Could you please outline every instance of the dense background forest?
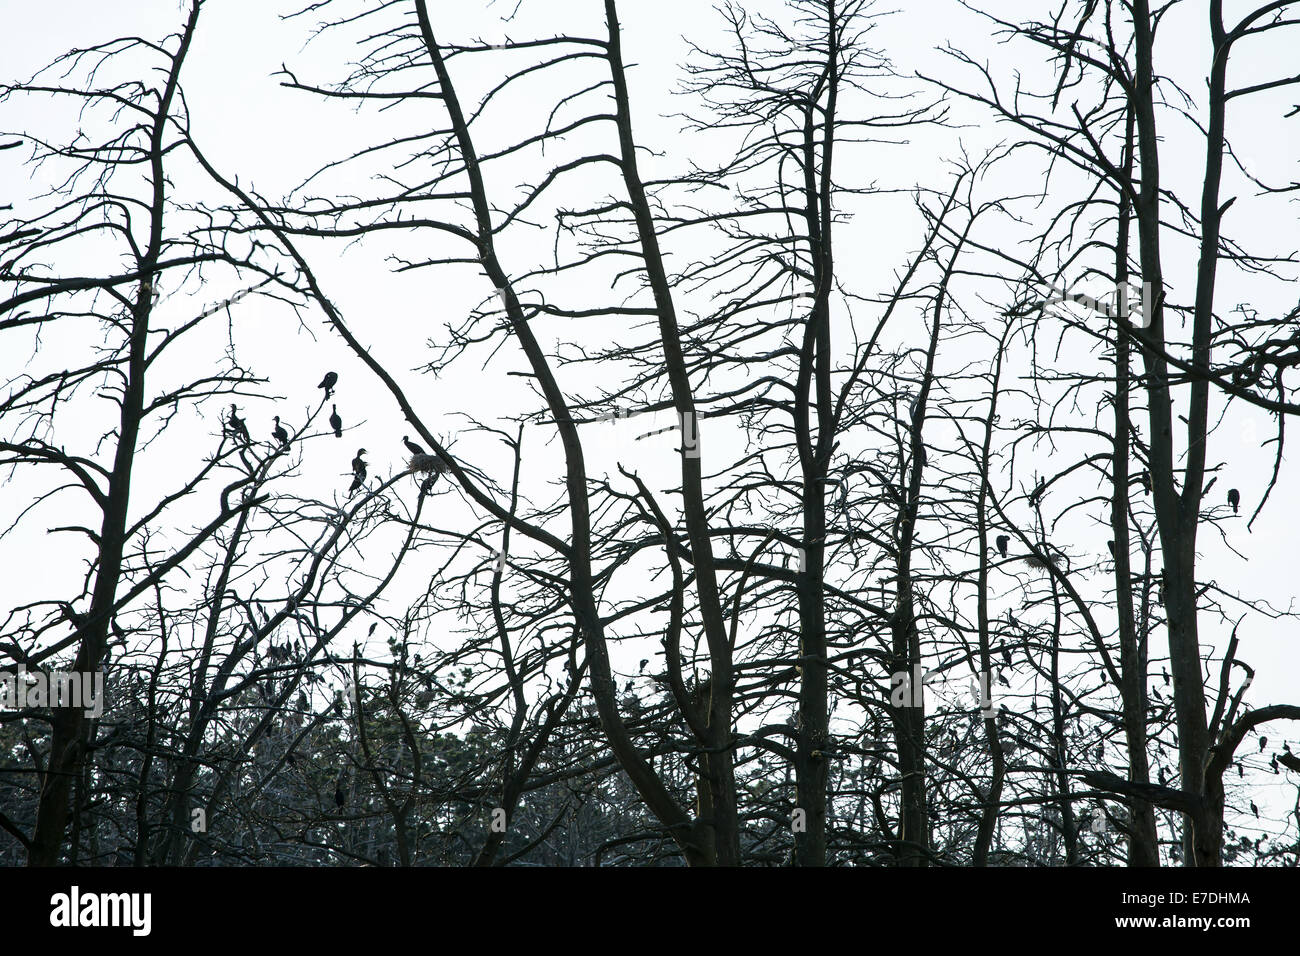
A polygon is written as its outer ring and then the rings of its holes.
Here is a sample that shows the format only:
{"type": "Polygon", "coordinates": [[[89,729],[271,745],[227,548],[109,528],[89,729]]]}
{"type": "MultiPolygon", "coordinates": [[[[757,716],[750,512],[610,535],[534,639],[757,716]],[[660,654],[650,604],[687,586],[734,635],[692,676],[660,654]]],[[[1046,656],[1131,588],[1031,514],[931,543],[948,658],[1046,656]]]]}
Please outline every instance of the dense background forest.
{"type": "Polygon", "coordinates": [[[1298,2],[1105,0],[919,4],[895,14],[860,0],[428,4],[427,0],[322,0],[305,8],[184,1],[14,12],[0,75],[0,673],[13,687],[39,673],[102,675],[103,712],[42,702],[0,709],[0,864],[13,865],[1300,866],[1300,744],[1296,476],[1284,457],[1300,357],[1298,2]]]}

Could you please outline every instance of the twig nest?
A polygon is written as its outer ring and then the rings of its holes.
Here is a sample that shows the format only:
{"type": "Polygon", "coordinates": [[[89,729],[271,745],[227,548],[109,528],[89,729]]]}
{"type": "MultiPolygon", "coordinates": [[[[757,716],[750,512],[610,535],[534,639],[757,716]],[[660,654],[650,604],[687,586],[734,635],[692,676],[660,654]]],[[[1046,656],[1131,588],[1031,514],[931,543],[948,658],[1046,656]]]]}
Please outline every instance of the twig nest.
{"type": "Polygon", "coordinates": [[[416,454],[411,456],[408,462],[407,471],[412,474],[441,474],[447,471],[448,465],[439,456],[430,454],[416,454]]]}

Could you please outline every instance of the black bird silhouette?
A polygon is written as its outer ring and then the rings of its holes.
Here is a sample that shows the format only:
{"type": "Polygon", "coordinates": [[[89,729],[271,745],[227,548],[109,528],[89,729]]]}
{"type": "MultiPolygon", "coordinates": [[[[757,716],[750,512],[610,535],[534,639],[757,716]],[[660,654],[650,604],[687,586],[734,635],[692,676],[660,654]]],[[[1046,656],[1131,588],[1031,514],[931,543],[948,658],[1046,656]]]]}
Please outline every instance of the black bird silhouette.
{"type": "Polygon", "coordinates": [[[1136,476],[1137,481],[1143,488],[1145,494],[1150,496],[1152,489],[1151,482],[1149,474],[1145,469],[1136,476]]]}
{"type": "Polygon", "coordinates": [[[282,447],[288,447],[289,443],[289,435],[285,428],[281,424],[279,416],[274,416],[275,426],[273,433],[273,437],[279,442],[282,447]]]}
{"type": "Polygon", "coordinates": [[[996,544],[999,552],[1002,557],[1007,557],[1008,553],[1009,536],[1005,535],[998,535],[996,539],[996,544]]]}
{"type": "Polygon", "coordinates": [[[1300,772],[1300,759],[1288,752],[1283,754],[1278,755],[1278,760],[1289,769],[1296,772],[1300,772]]]}
{"type": "Polygon", "coordinates": [[[1007,647],[1001,647],[1001,653],[1004,664],[1009,670],[1012,666],[1012,659],[1010,651],[1007,647]]]}
{"type": "Polygon", "coordinates": [[[1108,540],[1107,543],[1108,549],[1113,560],[1116,558],[1116,554],[1115,543],[1113,540],[1108,540]]]}
{"type": "Polygon", "coordinates": [[[644,668],[648,665],[649,661],[648,659],[641,659],[639,663],[639,672],[644,671],[644,668]]]}
{"type": "Polygon", "coordinates": [[[1253,814],[1257,818],[1259,818],[1259,812],[1257,806],[1252,800],[1250,803],[1250,808],[1253,814]]]}
{"type": "Polygon", "coordinates": [[[1259,743],[1259,749],[1261,753],[1267,745],[1268,739],[1266,736],[1261,736],[1259,743]]]}
{"type": "Polygon", "coordinates": [[[249,433],[245,423],[237,414],[237,406],[233,403],[230,407],[228,422],[228,426],[232,434],[241,439],[246,444],[251,442],[249,433]]]}
{"type": "Polygon", "coordinates": [[[342,438],[342,422],[340,417],[337,412],[337,406],[332,404],[332,413],[329,419],[329,423],[334,432],[336,438],[342,438]]]}
{"type": "Polygon", "coordinates": [[[362,447],[352,461],[352,466],[354,475],[354,479],[348,491],[349,494],[355,493],[365,482],[367,475],[367,466],[361,456],[366,453],[366,449],[362,447]]]}
{"type": "Polygon", "coordinates": [[[1238,513],[1238,510],[1240,502],[1240,494],[1237,488],[1230,488],[1227,493],[1227,497],[1228,503],[1232,506],[1234,514],[1238,513]]]}
{"type": "Polygon", "coordinates": [[[407,450],[413,455],[425,455],[426,453],[424,449],[419,445],[411,441],[408,436],[403,436],[403,442],[407,450]]]}
{"type": "Polygon", "coordinates": [[[346,804],[346,795],[341,785],[336,787],[334,798],[336,807],[341,808],[346,804]]]}
{"type": "Polygon", "coordinates": [[[333,390],[337,382],[338,378],[337,372],[329,371],[325,375],[321,382],[317,387],[325,390],[325,399],[327,400],[332,397],[333,390]]]}
{"type": "Polygon", "coordinates": [[[1271,760],[1271,767],[1274,774],[1279,774],[1278,765],[1278,758],[1277,754],[1273,754],[1271,760]]]}

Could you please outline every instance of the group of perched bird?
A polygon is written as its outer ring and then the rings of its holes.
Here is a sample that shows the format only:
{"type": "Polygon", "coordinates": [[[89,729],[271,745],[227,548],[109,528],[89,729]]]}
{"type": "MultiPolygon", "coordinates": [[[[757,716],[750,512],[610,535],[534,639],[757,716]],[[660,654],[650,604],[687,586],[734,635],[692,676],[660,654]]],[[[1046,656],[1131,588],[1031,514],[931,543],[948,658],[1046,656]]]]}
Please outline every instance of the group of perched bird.
{"type": "MultiPolygon", "coordinates": [[[[246,444],[251,444],[251,437],[245,421],[238,415],[238,406],[232,402],[226,421],[226,430],[230,435],[246,444]]],[[[272,436],[275,442],[282,448],[288,448],[290,444],[290,435],[281,422],[280,416],[273,416],[274,425],[272,436]]],[[[326,401],[332,397],[334,387],[338,382],[337,372],[329,371],[324,377],[318,388],[324,389],[326,401]]],[[[342,438],[342,422],[337,410],[337,405],[332,405],[332,413],[329,419],[329,423],[336,437],[342,438]]]]}
{"type": "MultiPolygon", "coordinates": [[[[403,442],[408,452],[412,455],[411,470],[432,472],[424,487],[426,491],[445,466],[407,436],[403,436],[403,442]]],[[[247,446],[252,441],[246,422],[240,417],[238,406],[232,402],[225,423],[225,432],[247,446]]],[[[348,490],[349,495],[353,494],[364,485],[368,474],[367,463],[363,457],[368,451],[364,448],[359,448],[351,463],[353,480],[348,490]]],[[[273,439],[283,450],[290,446],[290,435],[282,423],[280,417],[276,414],[272,434],[273,439]]],[[[325,391],[325,401],[331,399],[338,380],[338,373],[329,370],[317,387],[325,391]]],[[[331,430],[337,439],[343,436],[343,423],[335,403],[331,403],[331,414],[328,419],[331,430]]]]}
{"type": "MultiPolygon", "coordinates": [[[[996,537],[995,542],[999,555],[1004,558],[1008,557],[1008,548],[1010,541],[1010,536],[1001,534],[996,537]]],[[[1240,502],[1240,491],[1235,488],[1230,488],[1227,493],[1227,500],[1232,509],[1234,514],[1238,514],[1240,502]]],[[[1150,480],[1145,471],[1139,477],[1139,483],[1143,485],[1146,493],[1150,494],[1150,480]]],[[[1107,545],[1112,558],[1116,557],[1114,540],[1108,540],[1107,545]]]]}
{"type": "MultiPolygon", "coordinates": [[[[353,482],[349,488],[349,494],[355,493],[363,485],[367,478],[367,464],[363,457],[368,451],[364,448],[359,448],[356,455],[352,461],[353,482]]],[[[412,456],[412,470],[416,470],[418,460],[430,457],[421,446],[410,440],[409,436],[402,436],[403,443],[407,450],[412,456]]],[[[436,469],[431,477],[436,479],[437,472],[436,469]]]]}
{"type": "MultiPolygon", "coordinates": [[[[338,378],[337,373],[329,371],[317,387],[325,390],[325,400],[329,400],[332,396],[333,390],[338,378]]],[[[342,438],[342,421],[337,410],[337,405],[332,403],[331,406],[332,410],[329,420],[329,424],[336,438],[342,438]]]]}
{"type": "MultiPolygon", "coordinates": [[[[429,473],[422,490],[427,492],[439,474],[445,470],[446,464],[437,456],[429,455],[421,446],[410,440],[409,436],[402,436],[403,444],[412,457],[407,470],[429,473]]],[[[246,423],[239,415],[237,405],[232,403],[225,424],[226,432],[246,445],[251,444],[251,438],[246,423]]],[[[348,490],[348,495],[355,494],[365,483],[368,476],[368,466],[363,456],[367,454],[366,448],[359,448],[351,463],[353,480],[348,490]]],[[[291,438],[277,414],[274,418],[272,436],[281,448],[288,449],[291,438]]],[[[317,387],[325,391],[325,401],[331,399],[338,380],[338,373],[329,370],[317,387]]],[[[337,439],[342,437],[342,421],[335,403],[331,403],[330,427],[337,439]]]]}

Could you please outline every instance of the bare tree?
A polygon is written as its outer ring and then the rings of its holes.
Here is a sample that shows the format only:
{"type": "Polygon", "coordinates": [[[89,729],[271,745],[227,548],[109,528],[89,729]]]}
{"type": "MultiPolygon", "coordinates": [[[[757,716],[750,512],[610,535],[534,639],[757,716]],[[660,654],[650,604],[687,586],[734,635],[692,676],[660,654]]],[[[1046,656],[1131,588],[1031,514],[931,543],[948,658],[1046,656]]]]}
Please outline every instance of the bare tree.
{"type": "MultiPolygon", "coordinates": [[[[100,673],[117,617],[128,604],[146,594],[221,528],[261,502],[247,491],[253,471],[227,486],[216,509],[178,544],[151,540],[160,516],[196,494],[223,461],[249,455],[250,435],[234,404],[221,418],[224,438],[210,459],[146,506],[132,496],[143,448],[162,440],[167,426],[219,396],[256,386],[258,380],[233,362],[220,362],[186,384],[157,392],[149,383],[161,361],[198,336],[216,307],[188,318],[161,311],[161,296],[197,276],[229,282],[260,271],[246,256],[206,233],[206,221],[169,193],[168,168],[183,161],[187,137],[180,77],[198,25],[200,4],[193,3],[180,30],[161,44],[129,37],[70,52],[29,82],[2,88],[5,103],[22,96],[72,102],[80,112],[80,134],[19,134],[50,191],[19,207],[5,226],[5,257],[0,273],[10,292],[0,305],[0,329],[16,354],[25,333],[36,343],[96,331],[103,344],[85,349],[83,364],[43,371],[39,350],[34,370],[12,379],[1,410],[8,432],[0,448],[7,464],[60,475],[37,500],[38,506],[69,491],[81,499],[63,506],[72,517],[58,531],[79,535],[89,547],[89,572],[80,591],[39,599],[9,614],[11,658],[31,669],[70,649],[76,673],[100,673]],[[153,61],[157,86],[134,78],[140,61],[153,61]],[[108,398],[116,411],[110,420],[93,414],[95,398],[108,398]]],[[[35,827],[28,844],[31,864],[54,865],[65,847],[70,794],[86,763],[89,726],[80,708],[53,710],[35,827]]],[[[18,517],[17,531],[29,535],[39,510],[27,509],[18,517]]]]}

